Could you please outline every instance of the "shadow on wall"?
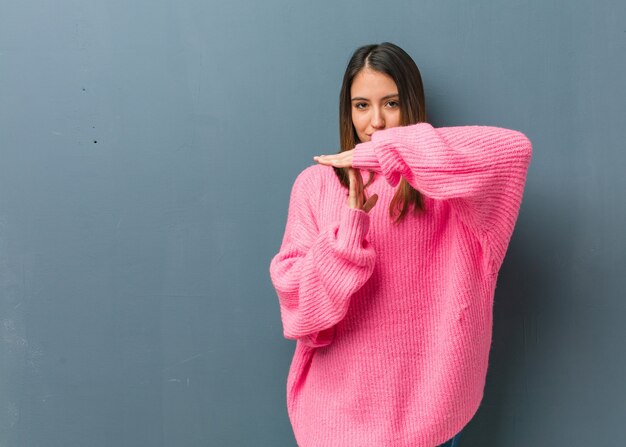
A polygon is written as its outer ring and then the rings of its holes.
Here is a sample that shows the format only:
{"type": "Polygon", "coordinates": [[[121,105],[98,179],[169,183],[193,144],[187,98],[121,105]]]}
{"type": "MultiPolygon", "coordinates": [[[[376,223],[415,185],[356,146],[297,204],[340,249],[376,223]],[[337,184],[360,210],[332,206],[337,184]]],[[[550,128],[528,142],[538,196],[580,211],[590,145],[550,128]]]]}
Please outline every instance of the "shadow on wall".
{"type": "MultiPolygon", "coordinates": [[[[552,320],[557,311],[556,297],[562,293],[562,282],[554,280],[562,276],[555,272],[570,263],[572,247],[572,228],[562,210],[576,210],[574,203],[569,204],[532,194],[526,189],[517,224],[498,278],[494,299],[493,336],[484,398],[478,411],[465,430],[463,442],[469,446],[500,447],[510,442],[510,436],[515,436],[520,445],[524,445],[523,433],[516,433],[517,421],[528,421],[535,403],[528,389],[528,379],[529,369],[535,369],[533,357],[538,350],[554,352],[560,342],[548,338],[539,340],[538,327],[559,327],[552,320]],[[555,218],[554,203],[562,204],[560,219],[555,218]],[[531,208],[533,212],[524,212],[524,208],[531,208]]],[[[519,430],[526,431],[520,425],[519,430]]]]}

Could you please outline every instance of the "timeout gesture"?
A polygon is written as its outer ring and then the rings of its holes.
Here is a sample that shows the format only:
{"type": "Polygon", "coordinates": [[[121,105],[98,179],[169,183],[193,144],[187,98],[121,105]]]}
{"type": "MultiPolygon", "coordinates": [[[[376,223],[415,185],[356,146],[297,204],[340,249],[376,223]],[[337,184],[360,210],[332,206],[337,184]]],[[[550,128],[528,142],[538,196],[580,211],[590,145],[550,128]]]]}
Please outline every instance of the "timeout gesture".
{"type": "Polygon", "coordinates": [[[368,198],[365,195],[362,177],[359,170],[352,167],[353,150],[348,150],[337,154],[329,155],[313,156],[314,160],[321,164],[341,168],[347,167],[349,179],[349,192],[348,205],[352,208],[360,209],[366,212],[370,211],[376,203],[379,195],[375,194],[368,198]]]}

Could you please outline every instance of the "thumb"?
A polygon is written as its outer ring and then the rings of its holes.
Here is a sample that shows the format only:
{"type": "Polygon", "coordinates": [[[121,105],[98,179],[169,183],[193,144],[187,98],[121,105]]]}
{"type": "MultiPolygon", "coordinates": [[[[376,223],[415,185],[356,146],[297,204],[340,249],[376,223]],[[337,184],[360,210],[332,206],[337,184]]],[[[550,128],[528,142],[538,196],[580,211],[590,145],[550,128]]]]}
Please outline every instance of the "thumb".
{"type": "Polygon", "coordinates": [[[378,198],[378,194],[373,194],[373,195],[369,197],[362,207],[363,211],[368,212],[372,209],[377,202],[378,198]]]}

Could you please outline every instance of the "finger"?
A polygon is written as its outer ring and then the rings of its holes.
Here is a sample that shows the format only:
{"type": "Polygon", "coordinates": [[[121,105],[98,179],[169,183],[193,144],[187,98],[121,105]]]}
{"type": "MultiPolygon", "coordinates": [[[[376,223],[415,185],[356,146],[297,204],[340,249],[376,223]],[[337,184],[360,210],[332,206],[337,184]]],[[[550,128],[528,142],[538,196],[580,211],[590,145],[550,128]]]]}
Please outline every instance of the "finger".
{"type": "Polygon", "coordinates": [[[357,203],[356,180],[354,171],[352,168],[348,168],[349,186],[349,205],[351,208],[355,208],[359,205],[357,203]]]}
{"type": "Polygon", "coordinates": [[[352,157],[351,155],[352,151],[345,151],[338,154],[313,156],[314,160],[321,164],[327,165],[331,165],[337,167],[352,167],[352,157]]]}
{"type": "Polygon", "coordinates": [[[360,197],[360,201],[361,207],[363,203],[365,203],[368,198],[366,194],[366,193],[362,176],[359,170],[355,169],[356,174],[358,181],[358,196],[360,197]]]}
{"type": "Polygon", "coordinates": [[[320,164],[328,166],[333,166],[340,167],[337,162],[332,159],[331,159],[324,157],[314,157],[314,160],[320,164]]]}
{"type": "Polygon", "coordinates": [[[355,184],[355,195],[357,207],[362,208],[363,204],[367,198],[365,195],[363,181],[359,169],[349,168],[353,173],[355,184]]]}
{"type": "Polygon", "coordinates": [[[378,194],[373,194],[365,203],[362,208],[365,212],[369,212],[374,206],[377,202],[378,198],[378,194]]]}

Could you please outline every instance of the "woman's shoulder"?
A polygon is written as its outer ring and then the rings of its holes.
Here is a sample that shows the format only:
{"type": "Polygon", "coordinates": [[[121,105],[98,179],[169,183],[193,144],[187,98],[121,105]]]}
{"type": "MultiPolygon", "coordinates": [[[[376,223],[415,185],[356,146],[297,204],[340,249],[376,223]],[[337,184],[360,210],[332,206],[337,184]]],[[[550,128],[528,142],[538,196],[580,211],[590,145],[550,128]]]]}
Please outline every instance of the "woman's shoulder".
{"type": "Polygon", "coordinates": [[[332,167],[317,163],[308,166],[301,170],[301,171],[296,177],[294,183],[294,187],[298,186],[298,189],[304,189],[313,192],[319,192],[319,189],[336,175],[332,167]]]}

